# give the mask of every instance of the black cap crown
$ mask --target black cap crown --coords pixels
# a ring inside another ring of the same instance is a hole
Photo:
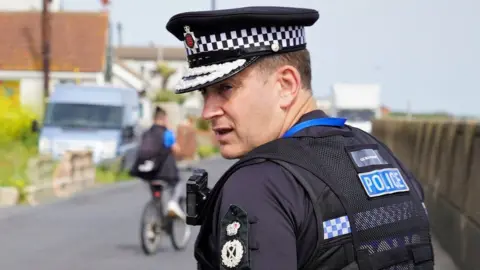
[[[174,15],[167,24],[167,30],[184,43],[187,53],[189,68],[176,88],[176,93],[184,93],[203,88],[226,79],[243,70],[262,56],[301,50],[306,48],[305,32],[304,27],[313,25],[320,17],[316,10],[300,8],[278,7],[268,7],[249,7],[211,11],[188,12]]]

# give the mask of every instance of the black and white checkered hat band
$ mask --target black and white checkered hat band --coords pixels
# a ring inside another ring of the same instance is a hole
[[[205,36],[196,37],[196,47],[192,50],[186,46],[187,54],[189,55],[220,50],[232,50],[242,48],[247,48],[265,46],[271,46],[275,40],[283,48],[284,48],[302,45],[306,43],[304,26],[289,26],[285,27],[258,27],[247,29],[235,30],[228,32],[218,33]]]

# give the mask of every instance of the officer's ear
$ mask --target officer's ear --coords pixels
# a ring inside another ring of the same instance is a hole
[[[277,81],[280,104],[281,108],[284,109],[290,107],[301,89],[301,78],[300,74],[296,68],[292,66],[288,65],[283,66],[278,68],[276,72]]]

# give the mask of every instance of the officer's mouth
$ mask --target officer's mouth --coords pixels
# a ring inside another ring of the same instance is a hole
[[[217,140],[220,141],[225,138],[228,134],[229,134],[234,130],[231,128],[214,128],[213,130],[215,134]]]

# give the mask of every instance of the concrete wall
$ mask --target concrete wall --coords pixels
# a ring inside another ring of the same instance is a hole
[[[408,121],[383,119],[375,121],[372,133],[390,147],[407,167],[414,173],[423,186],[425,193],[425,201],[429,215],[433,232],[443,247],[452,257],[460,268],[469,270],[480,269],[480,123],[428,121]]]

